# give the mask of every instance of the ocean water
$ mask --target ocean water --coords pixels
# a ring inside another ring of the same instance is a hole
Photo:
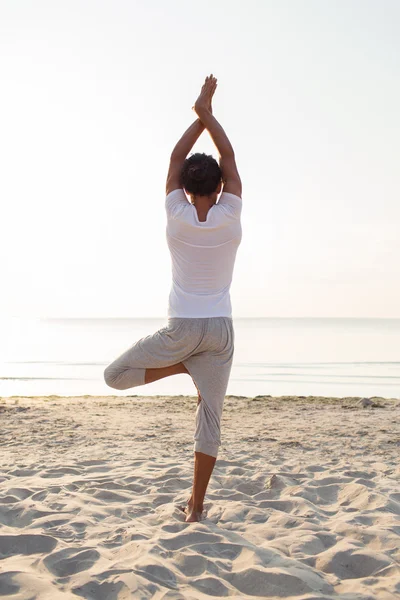
[[[234,320],[235,332],[235,356],[227,393],[246,396],[267,395],[375,396],[400,399],[400,319],[251,318]],[[166,324],[166,319],[29,319],[11,318],[0,323],[0,396],[23,395],[120,395],[197,394],[189,375],[177,375],[141,387],[120,391],[109,388],[104,382],[103,375],[105,367],[140,338],[152,333]]]

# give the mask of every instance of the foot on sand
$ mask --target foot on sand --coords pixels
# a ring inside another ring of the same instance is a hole
[[[191,510],[193,511],[189,511],[186,517],[185,522],[198,522],[202,520],[201,518],[202,516],[202,512],[195,511]]]
[[[186,518],[185,521],[187,522],[191,522],[200,521],[203,513],[203,509],[200,511],[194,511],[193,508],[193,503],[191,499],[190,498],[185,506],[178,506],[179,509],[186,514]]]

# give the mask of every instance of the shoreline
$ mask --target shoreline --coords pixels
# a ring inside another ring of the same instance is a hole
[[[285,395],[277,396],[267,395],[247,396],[227,394],[224,399],[229,400],[266,401],[274,401],[278,400],[285,401],[302,401],[311,402],[326,401],[331,403],[345,401],[354,402],[364,400],[390,402],[400,402],[400,397],[368,396],[318,396],[310,395],[306,396],[302,395]],[[51,399],[76,398],[95,399],[124,398],[158,399],[163,398],[167,400],[181,398],[197,398],[197,395],[191,394],[183,394],[167,395],[161,394],[153,395],[137,394],[117,395],[113,394],[101,395],[90,394],[68,395],[59,395],[51,394],[49,395],[38,395],[28,396],[22,395],[0,396],[0,400],[21,399]]]

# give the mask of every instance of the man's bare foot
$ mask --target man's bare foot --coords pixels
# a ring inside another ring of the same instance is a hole
[[[197,522],[201,520],[202,511],[200,512],[192,510],[190,511],[189,511],[186,517],[185,522]]]
[[[186,502],[188,503],[184,506],[179,506],[178,508],[187,515],[186,521],[189,521],[188,517],[196,513],[197,514],[201,515],[203,511],[203,507],[200,512],[199,510],[194,511],[193,508],[193,502],[192,497]],[[200,520],[196,518],[197,519],[190,519],[190,521],[197,520]]]
[[[200,403],[202,399],[201,396],[200,392],[195,383],[193,379],[193,382],[196,388],[198,396],[198,400],[197,405]]]

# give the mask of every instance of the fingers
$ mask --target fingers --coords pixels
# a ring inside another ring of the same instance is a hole
[[[196,102],[205,103],[209,106],[211,111],[211,101],[216,89],[217,85],[217,79],[211,74],[206,77],[199,96]]]
[[[205,82],[202,88],[202,93],[206,96],[210,98],[214,95],[217,85],[217,79],[211,75],[207,77],[206,78]]]
[[[217,83],[217,79],[211,73],[211,75],[206,77],[203,86],[203,88],[209,88],[214,87]]]

